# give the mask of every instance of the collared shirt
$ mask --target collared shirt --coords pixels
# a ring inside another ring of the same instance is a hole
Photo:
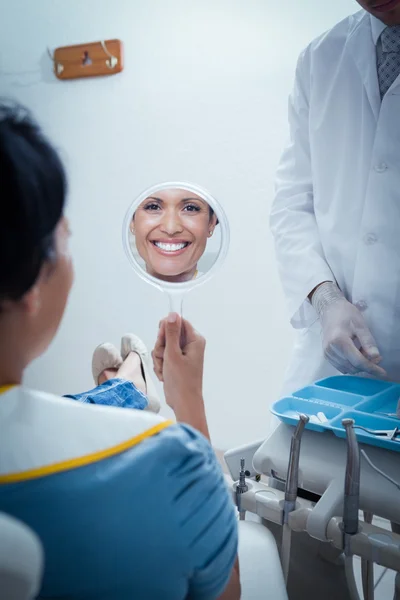
[[[370,14],[371,26],[372,35],[373,43],[375,44],[377,52],[377,60],[378,62],[382,55],[382,45],[380,37],[386,26],[382,21],[371,15]]]

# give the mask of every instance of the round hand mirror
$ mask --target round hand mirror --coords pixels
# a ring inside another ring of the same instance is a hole
[[[170,311],[181,313],[183,295],[191,289],[207,281],[221,265],[226,256],[229,245],[229,228],[226,216],[221,206],[208,192],[193,184],[178,182],[158,184],[143,192],[129,207],[123,225],[123,243],[128,258],[136,273],[145,280],[170,295]]]

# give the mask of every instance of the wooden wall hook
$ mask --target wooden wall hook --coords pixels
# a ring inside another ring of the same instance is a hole
[[[53,62],[54,66],[54,72],[57,78],[61,80],[68,80],[86,77],[107,76],[119,73],[123,70],[123,46],[121,40],[107,40],[92,43],[61,47],[57,48],[52,55],[49,49],[48,51],[49,55]]]

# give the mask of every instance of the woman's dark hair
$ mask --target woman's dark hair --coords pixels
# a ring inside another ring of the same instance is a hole
[[[0,222],[0,302],[6,299],[18,300],[31,288],[37,279],[44,263],[55,259],[55,229],[63,213],[66,195],[66,176],[61,160],[27,110],[21,105],[0,100],[0,195],[2,208]]]
[[[209,204],[209,216],[210,220],[211,220],[215,212],[211,206]],[[218,217],[216,220],[216,225],[220,224],[219,223]]]

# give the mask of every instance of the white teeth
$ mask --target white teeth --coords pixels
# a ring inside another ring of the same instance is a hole
[[[155,246],[156,246],[164,251],[169,252],[174,252],[180,250],[184,248],[188,245],[188,243],[184,243],[174,244],[169,243],[153,242]]]

